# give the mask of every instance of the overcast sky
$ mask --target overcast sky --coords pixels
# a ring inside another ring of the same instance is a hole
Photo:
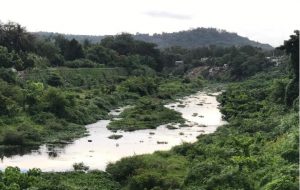
[[[137,32],[154,34],[152,33],[171,32],[185,30],[198,27],[211,27],[224,29],[263,43],[268,43],[274,46],[280,45],[296,29],[300,29],[300,0],[0,0],[0,19],[3,23],[9,20],[17,22],[24,26],[30,31],[44,31],[74,34],[84,34],[97,35],[114,34],[122,32],[136,33]]]

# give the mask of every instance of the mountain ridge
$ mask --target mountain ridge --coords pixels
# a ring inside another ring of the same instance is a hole
[[[227,31],[222,29],[210,28],[206,28],[201,27],[193,29],[169,33],[164,32],[160,34],[155,33],[154,35],[140,33],[132,34],[135,39],[138,40],[149,42],[157,44],[159,48],[167,48],[173,46],[180,46],[184,48],[192,48],[203,47],[213,45],[226,47],[235,46],[240,46],[249,45],[261,48],[265,50],[270,50],[274,48],[271,45],[251,40],[249,38],[241,36],[236,33]],[[81,42],[87,39],[92,43],[99,43],[104,38],[108,36],[114,36],[112,35],[84,35],[64,34],[52,32],[35,32],[33,33],[43,37],[48,37],[54,35],[62,35],[69,39],[73,38]]]

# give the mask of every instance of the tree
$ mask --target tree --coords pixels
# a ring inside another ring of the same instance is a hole
[[[73,39],[71,41],[67,40],[64,36],[60,35],[58,35],[54,37],[56,46],[60,48],[60,51],[62,55],[63,55],[66,60],[73,60],[81,58],[84,58],[84,54],[82,46],[77,40]]]
[[[14,50],[18,52],[21,51],[33,51],[34,49],[34,45],[33,40],[34,42],[35,38],[33,35],[26,31],[26,29],[18,24],[13,22],[9,22],[6,24],[1,24],[0,22],[0,45],[7,47],[9,51],[10,51]]]
[[[105,38],[101,41],[101,45],[102,45],[105,47],[112,49],[116,51],[121,55],[126,55],[131,54],[134,48],[134,40],[131,34],[126,33],[122,33],[122,34],[114,36],[110,36]]]
[[[61,54],[60,48],[54,43],[49,40],[40,40],[36,42],[36,53],[41,56],[45,57],[50,61],[51,65],[55,66],[59,66],[63,65],[64,59],[64,58]]]
[[[81,45],[77,40],[73,39],[72,40],[68,42],[68,45],[66,49],[65,50],[64,55],[66,60],[73,60],[77,59],[82,58],[84,57],[84,53]]]
[[[43,102],[47,102],[46,106],[45,107],[46,111],[49,111],[53,113],[57,116],[59,117],[63,117],[66,111],[65,112],[66,105],[67,107],[68,102],[66,98],[62,93],[57,90],[53,88],[52,88],[45,94]]]
[[[289,40],[285,41],[283,46],[280,46],[279,49],[285,50],[285,51],[289,56],[290,54],[290,64],[292,76],[292,78],[286,87],[285,100],[286,105],[290,106],[292,105],[294,100],[299,96],[299,30],[296,30],[294,35],[291,35]]]
[[[18,70],[23,70],[24,68],[23,62],[20,56],[15,51],[9,52],[7,48],[2,46],[0,46],[0,67],[9,68],[13,67]]]
[[[297,78],[299,78],[299,30],[295,30],[294,32],[295,34],[290,36],[290,39],[285,41],[283,46],[280,46],[279,49],[285,50],[287,54],[289,54],[291,57],[291,67],[292,71]]]
[[[8,51],[8,49],[6,47],[0,46],[0,67],[2,67],[7,68],[12,67],[11,56],[11,55]]]
[[[102,64],[107,64],[105,65],[112,63],[115,59],[116,61],[117,55],[118,57],[117,52],[114,51],[110,49],[106,48],[101,45],[97,44],[90,47],[86,50],[86,57],[92,61]]]

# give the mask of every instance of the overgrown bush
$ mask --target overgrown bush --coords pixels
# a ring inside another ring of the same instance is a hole
[[[99,64],[98,64],[88,59],[75,59],[77,60],[69,61],[65,62],[64,65],[64,66],[72,68],[80,68],[84,67],[89,68],[99,67],[101,65]]]

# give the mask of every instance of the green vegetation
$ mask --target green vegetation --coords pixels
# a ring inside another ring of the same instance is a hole
[[[126,109],[119,115],[123,119],[113,121],[108,125],[108,129],[113,130],[120,130],[131,131],[139,129],[154,129],[160,125],[165,124],[172,122],[182,122],[184,121],[180,113],[177,112],[164,107],[162,103],[159,99],[149,98],[141,98],[135,106],[131,108]]]
[[[299,97],[289,95],[300,87],[294,85],[290,86],[289,81],[293,81],[297,75],[296,66],[288,70],[286,64],[266,72],[258,74],[245,81],[231,84],[218,98],[221,103],[221,110],[228,124],[218,129],[215,133],[208,135],[200,135],[197,142],[193,144],[185,143],[166,152],[157,152],[151,155],[144,155],[125,158],[108,166],[106,171],[117,181],[122,185],[122,189],[147,189],[151,190],[160,189],[184,189],[188,190],[201,189],[263,189],[267,190],[276,189],[284,189],[297,190],[299,186],[299,122],[298,105]],[[292,54],[299,54],[299,48],[297,44],[289,47],[290,42],[295,44],[295,37],[299,43],[299,32],[292,36],[290,40],[285,42],[284,48],[292,48],[286,52],[292,55],[291,65],[295,64],[294,60],[298,62],[300,57]],[[292,105],[288,103],[287,98],[292,102],[297,102]],[[173,168],[167,167],[177,165]]]
[[[189,164],[188,163],[184,156],[178,155],[173,155],[167,152],[158,152],[151,155],[147,155],[132,157],[124,158],[115,164],[108,165],[107,170],[108,173],[112,174],[113,178],[121,183],[122,189],[151,189],[155,187],[162,189],[176,189],[180,187],[184,180],[184,176],[186,175],[187,171],[186,169]]]
[[[282,103],[274,103],[274,91],[277,91],[274,81],[286,79],[286,75],[280,69],[268,74],[264,73],[256,76],[244,82],[230,85],[226,91],[219,98],[222,105],[222,112],[229,123],[219,129],[213,134],[199,136],[197,142],[193,144],[185,144],[175,147],[170,152],[158,152],[152,155],[136,156],[120,160],[116,164],[112,164],[107,167],[107,172],[111,174],[115,180],[121,183],[124,189],[194,189],[293,189],[297,190],[299,185],[298,176],[298,172],[299,136],[298,135],[299,117],[296,111],[291,107],[287,107]],[[175,168],[169,169],[170,166],[176,166]],[[160,158],[164,162],[159,162]]]
[[[76,171],[85,171],[89,170],[89,167],[87,166],[82,162],[78,163],[74,163],[73,165],[73,169]]]
[[[60,35],[55,35],[42,38],[35,36],[16,23],[0,24],[0,157],[6,156],[5,151],[11,147],[27,148],[28,145],[39,145],[43,143],[63,143],[85,135],[84,125],[102,119],[109,119],[108,113],[111,109],[126,105],[132,105],[121,114],[121,120],[113,120],[107,128],[114,130],[132,130],[154,128],[162,124],[181,122],[180,127],[184,127],[183,120],[178,112],[165,108],[164,104],[177,98],[198,91],[206,84],[203,78],[215,81],[223,80],[232,82],[218,98],[221,104],[221,110],[228,124],[218,129],[215,133],[208,135],[200,135],[197,142],[193,144],[185,143],[165,152],[157,152],[153,154],[129,157],[108,165],[107,172],[91,171],[82,163],[75,163],[73,172],[44,173],[35,168],[23,173],[18,168],[8,167],[0,174],[0,189],[8,190],[31,189],[126,189],[135,190],[184,189],[188,190],[201,189],[298,189],[299,185],[298,167],[299,159],[299,136],[298,132],[299,120],[299,30],[275,52],[276,57],[268,58],[271,53],[249,46],[229,47],[209,46],[192,49],[186,49],[179,47],[172,47],[162,50],[157,49],[155,44],[137,40],[129,34],[123,34],[105,37],[99,44],[81,43],[74,39],[68,39]],[[213,34],[227,36],[229,40],[236,35],[210,29]],[[271,61],[277,57],[281,55],[279,63]],[[203,33],[204,29],[198,29],[190,32]],[[166,141],[157,141],[159,145]],[[247,39],[240,39],[242,44]],[[221,41],[224,46],[229,43]],[[111,138],[120,137],[116,135]]]
[[[32,169],[25,173],[20,172],[19,168],[15,167],[7,167],[2,173],[0,170],[0,190],[10,190],[33,189],[61,190],[76,190],[80,189],[93,190],[97,189],[114,190],[120,189],[120,185],[112,180],[110,176],[104,172],[98,171],[94,171],[84,172],[80,171],[68,172],[46,173],[42,173],[39,169]]]
[[[158,76],[157,71],[161,70],[160,52],[154,45],[135,40],[130,35],[124,34],[114,37],[108,37],[100,44],[81,44],[74,39],[69,40],[59,35],[52,36],[46,39],[39,38],[27,32],[26,29],[15,23],[0,24],[1,33],[0,44],[0,149],[0,156],[4,155],[4,150],[7,146],[26,145],[38,145],[42,143],[56,143],[70,141],[81,136],[85,135],[85,129],[83,125],[95,122],[100,119],[108,118],[107,113],[112,109],[124,105],[132,104],[136,110],[140,106],[135,106],[135,102],[142,97],[149,97],[157,100],[153,110],[149,109],[139,116],[145,119],[141,128],[154,128],[154,125],[179,120],[179,114],[163,107],[163,102],[174,98],[178,95],[190,94],[203,86],[203,79],[181,79],[175,77]],[[137,124],[138,117],[130,116],[130,122]],[[161,111],[162,117],[155,115],[154,111]],[[155,121],[146,121],[150,119],[155,119]],[[147,119],[146,113],[150,115]],[[131,126],[127,128],[137,128]]]

